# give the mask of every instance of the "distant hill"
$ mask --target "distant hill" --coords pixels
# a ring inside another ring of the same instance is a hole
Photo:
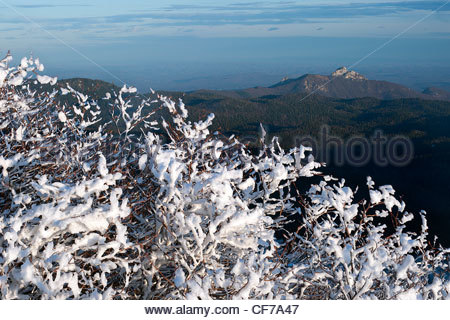
[[[371,97],[383,100],[388,100],[408,98],[417,98],[427,100],[441,100],[450,101],[450,93],[443,89],[435,88],[429,88],[421,92],[416,91],[410,88],[394,83],[385,81],[369,80],[362,75],[354,71],[349,71],[344,67],[337,70],[331,75],[327,75],[307,74],[295,79],[284,79],[280,82],[268,87],[259,87],[237,90],[199,90],[196,92],[213,92],[215,94],[233,98],[241,98],[246,99],[257,98],[267,96],[277,96],[289,94],[315,94],[335,98],[347,99],[358,98]]]
[[[435,100],[450,101],[450,92],[441,88],[433,87],[427,88],[422,92],[417,91],[399,84],[386,81],[370,80],[364,76],[354,71],[350,71],[343,67],[338,69],[331,75],[308,74],[293,79],[285,78],[281,81],[268,87],[256,87],[243,89],[229,90],[212,90],[206,89],[187,92],[187,94],[196,94],[218,96],[239,99],[252,99],[264,97],[273,97],[296,94],[310,95],[311,94],[340,99],[349,99],[370,97],[382,100],[389,100],[415,98],[425,100]],[[68,84],[75,89],[88,95],[94,98],[104,97],[106,93],[119,90],[119,87],[111,83],[100,80],[95,80],[82,78],[60,79],[57,84],[60,87]],[[39,87],[48,88],[48,85],[36,85]]]

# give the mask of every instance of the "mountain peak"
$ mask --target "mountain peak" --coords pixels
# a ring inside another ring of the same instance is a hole
[[[339,68],[334,72],[333,72],[331,76],[334,77],[342,77],[346,79],[359,80],[367,80],[367,78],[360,74],[352,70],[348,70],[345,66],[340,68]]]
[[[364,76],[355,71],[349,69],[345,67],[341,67],[330,75],[310,74],[305,74],[297,78],[292,78],[284,77],[280,82],[268,87],[258,87],[236,90],[212,91],[223,96],[238,99],[254,99],[262,97],[269,97],[271,98],[279,96],[304,94],[308,96],[312,94],[341,99],[350,99],[370,97],[382,100],[405,99],[441,100],[450,101],[450,92],[436,88],[429,88],[423,92],[419,92],[405,86],[387,81],[369,80]]]

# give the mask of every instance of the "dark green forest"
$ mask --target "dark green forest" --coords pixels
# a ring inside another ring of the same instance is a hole
[[[408,210],[416,213],[423,209],[428,212],[430,227],[439,236],[441,244],[450,245],[450,214],[447,203],[450,193],[450,105],[448,101],[413,99],[381,100],[374,98],[339,99],[317,95],[307,96],[303,94],[267,95],[256,98],[234,97],[222,94],[218,91],[199,91],[186,93],[178,92],[157,92],[176,100],[181,98],[188,108],[190,120],[194,121],[204,118],[210,113],[215,113],[213,129],[227,136],[234,134],[255,151],[259,148],[260,122],[263,126],[269,139],[274,136],[278,136],[282,148],[292,148],[301,137],[310,136],[320,140],[320,133],[323,126],[327,126],[330,135],[346,140],[353,136],[372,137],[376,131],[381,131],[386,137],[403,136],[410,138],[414,147],[414,157],[411,162],[404,166],[379,166],[371,160],[363,166],[357,167],[349,164],[339,165],[331,161],[323,171],[339,178],[345,177],[348,184],[354,187],[358,185],[363,193],[367,176],[371,176],[378,184],[391,184],[406,202]],[[99,81],[83,79],[72,79],[58,83],[62,86],[68,83],[77,90],[90,95],[94,99],[99,99],[105,124],[111,119],[111,111],[106,100],[102,100],[106,93],[120,89],[113,85]],[[157,111],[156,117],[165,117],[165,111]],[[74,103],[64,97],[60,97],[62,103]],[[323,155],[315,153],[320,161]],[[151,94],[140,96],[148,98]],[[140,127],[135,133],[140,134]],[[137,99],[131,95],[129,99]],[[115,130],[111,124],[111,131]]]

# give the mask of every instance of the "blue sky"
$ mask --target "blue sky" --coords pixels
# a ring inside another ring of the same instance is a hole
[[[173,1],[69,1],[65,0],[25,1],[0,0],[0,52],[10,49],[16,57],[32,53],[43,60],[48,72],[63,77],[82,76],[120,82],[112,76],[68,47],[72,47],[100,65],[118,78],[138,86],[142,91],[147,88],[188,90],[203,87],[226,88],[269,84],[284,75],[295,76],[304,73],[328,73],[342,65],[350,65],[440,6],[446,1],[385,1],[381,0],[275,1]],[[416,26],[384,48],[354,68],[370,77],[395,81],[419,88],[431,85],[450,86],[450,58],[450,3]]]

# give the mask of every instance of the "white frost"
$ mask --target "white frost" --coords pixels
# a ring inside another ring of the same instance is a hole
[[[58,117],[60,121],[64,123],[65,122],[67,121],[67,118],[64,112],[60,111],[58,114]]]
[[[37,75],[37,77],[36,77],[39,83],[44,84],[48,84],[55,85],[57,81],[57,77],[53,77]]]

